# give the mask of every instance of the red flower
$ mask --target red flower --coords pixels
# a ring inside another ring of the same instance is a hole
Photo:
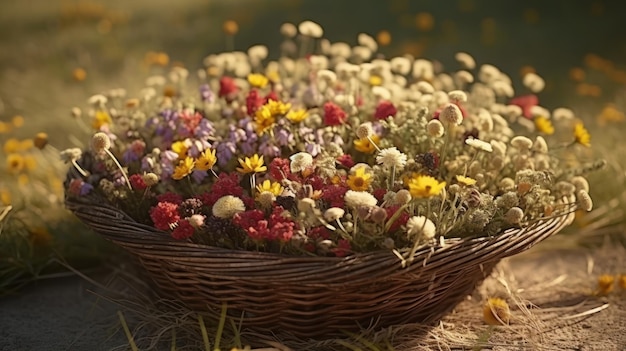
[[[345,154],[336,158],[336,161],[343,166],[347,168],[352,168],[355,164],[355,162],[350,154]]]
[[[250,90],[246,98],[246,102],[247,112],[249,116],[254,116],[257,110],[264,104],[264,100],[263,98],[259,96],[258,91],[259,90],[253,89],[251,90]]]
[[[347,117],[346,112],[339,106],[332,102],[328,102],[324,104],[324,123],[328,126],[335,126],[340,125],[344,123]]]
[[[406,224],[409,218],[409,216],[407,212],[403,211],[393,223],[390,228],[388,232],[393,232],[397,230],[402,226]],[[385,208],[387,212],[387,217],[388,219],[392,217],[398,210],[400,206],[393,206]]]
[[[182,122],[186,129],[189,134],[193,134],[194,133],[204,117],[198,112],[197,111],[193,113],[183,112],[179,114],[179,118]]]
[[[378,203],[382,203],[383,199],[387,192],[387,190],[383,188],[377,188],[379,189],[375,189],[372,193],[375,198],[380,202]]]
[[[351,245],[349,241],[344,239],[340,239],[339,241],[338,239],[337,247],[330,250],[338,257],[344,257],[348,255],[350,253],[351,249]]]
[[[385,119],[389,117],[395,117],[397,110],[395,106],[389,101],[381,101],[376,108],[374,115],[375,119],[380,120]]]
[[[275,206],[269,220],[271,227],[271,240],[278,240],[284,242],[289,241],[293,236],[293,232],[296,227],[296,223],[294,222],[288,217],[282,216],[285,211],[283,207],[279,206]]]
[[[220,88],[218,94],[219,97],[225,97],[228,101],[232,101],[234,99],[234,95],[239,91],[239,89],[236,84],[234,79],[230,77],[225,76],[220,79]]]
[[[314,191],[315,190],[321,190],[326,184],[325,180],[320,176],[318,175],[312,175],[306,179],[305,183],[311,185]]]
[[[278,94],[274,91],[272,90],[266,95],[264,103],[268,103],[270,101],[268,100],[278,101],[276,102],[280,101],[279,98]]]
[[[142,176],[138,174],[134,174],[129,177],[129,180],[133,189],[141,191],[146,189],[147,187],[144,180]]]
[[[258,222],[265,219],[264,213],[262,211],[254,209],[256,210],[251,210],[236,214],[233,219],[233,223],[238,226],[247,231],[251,228],[255,227]]]
[[[277,181],[281,181],[285,179],[290,177],[291,173],[290,168],[290,160],[283,158],[279,158],[277,157],[272,160],[269,165],[269,172],[273,179]]]
[[[241,198],[246,201],[243,196],[244,190],[239,184],[239,178],[237,173],[227,173],[223,172],[219,174],[218,178],[211,188],[211,191],[199,195],[198,197],[202,202],[208,206],[212,206],[218,199],[226,195],[230,195]]]
[[[324,226],[316,226],[318,227],[311,228],[308,233],[309,238],[313,239],[314,240],[319,240],[317,239],[325,240],[330,238],[331,232]]]
[[[347,187],[338,185],[331,185],[322,189],[322,199],[328,202],[331,207],[336,207],[343,208],[345,203],[344,200],[344,196],[348,189]]]
[[[161,194],[157,196],[157,201],[160,202],[169,202],[174,204],[178,204],[182,203],[183,199],[181,195],[171,192],[166,192],[168,193]]]
[[[189,238],[193,235],[195,230],[194,228],[188,220],[184,219],[183,220],[179,220],[176,227],[172,232],[171,234],[173,238],[179,240],[183,240]]]
[[[155,228],[162,230],[170,230],[172,225],[176,223],[180,220],[180,216],[178,212],[178,205],[170,202],[159,202],[156,206],[152,207],[150,211],[150,217],[154,224]]]
[[[244,229],[250,238],[256,241],[269,240],[278,240],[284,242],[289,241],[293,236],[293,232],[297,225],[289,218],[283,216],[284,208],[280,206],[275,206],[268,220],[264,218],[264,213],[259,210],[252,210],[237,214],[233,219],[234,224]]]
[[[519,96],[511,99],[510,104],[519,106],[522,110],[523,116],[527,118],[532,118],[532,112],[531,114],[532,107],[537,106],[539,102],[537,96],[532,94],[527,95]]]

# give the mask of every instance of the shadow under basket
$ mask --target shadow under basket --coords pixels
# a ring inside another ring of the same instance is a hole
[[[137,257],[159,289],[162,297],[180,301],[194,311],[216,313],[226,302],[229,317],[241,322],[243,328],[253,331],[271,331],[277,334],[286,333],[299,338],[321,338],[335,336],[345,331],[354,332],[364,328],[379,328],[406,323],[433,323],[439,320],[472,292],[501,259],[520,253],[561,230],[567,224],[567,216],[557,216],[536,222],[524,228],[508,230],[494,237],[446,240],[445,245],[418,250],[411,264],[403,268],[400,259],[390,251],[378,251],[341,258],[333,257],[295,257],[278,254],[232,250],[172,240],[168,234],[151,227],[140,224],[116,208],[89,198],[67,198],[66,205],[81,220],[104,237],[123,247]]]

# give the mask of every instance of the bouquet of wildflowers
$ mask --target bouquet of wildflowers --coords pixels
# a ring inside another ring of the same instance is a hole
[[[457,53],[458,71],[443,73],[439,64],[407,55],[388,59],[377,53],[378,42],[366,34],[359,35],[356,47],[324,40],[319,25],[306,20],[297,27],[287,23],[280,29],[285,38],[278,60],[269,59],[267,47],[257,45],[244,52],[228,52],[207,57],[195,83],[185,68],[173,67],[167,75],[150,77],[137,98],[127,98],[123,89],[91,97],[89,115],[96,130],[89,150],[67,149],[61,155],[73,168],[67,183],[67,196],[105,201],[127,213],[139,223],[150,225],[173,239],[239,250],[277,252],[294,255],[341,256],[378,250],[411,251],[458,237],[495,236],[509,228],[521,227],[550,216],[571,215],[576,207],[590,211],[592,204],[584,172],[600,165],[583,163],[591,140],[582,122],[566,107],[551,111],[539,105],[536,95],[545,86],[542,78],[532,72],[524,75],[521,95],[515,92],[510,78],[492,65],[477,66],[470,54]]]

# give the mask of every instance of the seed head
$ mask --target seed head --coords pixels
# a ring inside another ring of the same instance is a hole
[[[94,150],[94,151],[99,152],[106,151],[104,150],[109,150],[111,146],[111,142],[109,137],[106,133],[100,132],[99,132],[95,134],[94,135],[92,139],[92,146]]]

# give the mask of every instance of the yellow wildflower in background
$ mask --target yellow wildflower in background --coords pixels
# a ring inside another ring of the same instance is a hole
[[[361,152],[370,154],[377,150],[374,144],[372,144],[368,138],[361,138],[354,141],[354,146],[356,150]],[[369,137],[371,138],[377,145],[380,140],[379,136],[375,134]]]
[[[371,181],[371,175],[365,171],[365,167],[358,167],[354,173],[354,174],[348,176],[346,183],[352,191],[368,191]]]
[[[276,196],[280,196],[284,190],[280,183],[276,182],[272,182],[269,180],[265,180],[264,182],[257,186],[258,193],[269,192]]]
[[[37,167],[37,162],[36,158],[32,155],[27,155],[25,156],[24,157],[24,161],[25,169],[28,171],[32,171],[36,169]]]
[[[427,198],[439,195],[444,188],[445,188],[446,182],[440,182],[431,176],[419,175],[408,180],[408,185],[409,191],[413,198]]]
[[[25,186],[29,184],[30,183],[30,179],[28,175],[26,174],[20,174],[17,179],[18,185],[23,186]]]
[[[14,127],[19,128],[23,126],[24,124],[24,117],[20,115],[17,115],[12,118],[12,123]]]
[[[0,134],[2,134],[7,133],[11,131],[12,127],[10,124],[0,121]]]
[[[195,168],[198,170],[203,171],[207,171],[213,168],[213,167],[216,163],[217,160],[216,155],[216,150],[214,150],[208,149],[201,153],[201,154],[198,158],[195,163]]]
[[[590,135],[589,133],[582,122],[579,122],[575,124],[574,128],[574,132],[575,142],[582,145],[586,147],[590,147],[591,146],[590,141]]]
[[[470,186],[476,184],[477,181],[474,179],[473,178],[460,175],[456,175],[456,179],[458,182],[459,183],[463,185]]]
[[[262,74],[254,73],[248,75],[247,79],[249,83],[252,87],[261,88],[263,88],[268,85],[269,79]]]
[[[23,158],[20,154],[12,153],[7,156],[6,163],[7,168],[10,173],[14,173],[15,174],[21,172],[25,167],[25,163],[24,156]]]
[[[554,128],[551,122],[548,118],[541,116],[539,116],[535,118],[534,123],[535,121],[535,126],[539,132],[549,135],[555,134],[554,133]]]
[[[280,101],[276,101],[271,99],[263,106],[267,106],[270,110],[273,116],[284,115],[291,109],[291,104],[289,103],[284,103]]]
[[[276,121],[275,116],[272,114],[271,110],[267,105],[263,105],[256,111],[255,116],[255,128],[256,132],[260,135],[264,134],[265,132],[273,126]]]
[[[378,86],[382,85],[383,81],[381,77],[377,75],[371,75],[369,79],[369,84],[372,86]]]
[[[27,151],[31,150],[34,146],[34,141],[31,139],[25,139],[20,141],[19,148],[20,151]]]
[[[247,157],[243,159],[237,159],[242,168],[237,168],[237,171],[244,174],[249,173],[255,173],[264,172],[268,169],[264,164],[263,156],[259,156],[258,154],[254,154],[251,158]]]
[[[181,159],[187,156],[188,146],[182,141],[177,141],[171,144],[171,150],[179,155],[177,156]]]
[[[12,197],[10,191],[6,189],[0,189],[0,203],[1,201],[2,205],[7,206],[11,205]]]
[[[486,323],[490,325],[504,325],[509,323],[510,317],[510,310],[509,306],[505,300],[498,298],[489,298],[483,307],[483,318]]]
[[[80,82],[84,81],[86,79],[87,73],[85,69],[78,67],[80,68],[75,68],[72,72],[72,77],[75,81]]]
[[[296,110],[292,110],[287,113],[286,118],[293,123],[298,123],[302,121],[308,117],[308,113],[306,110],[302,109],[298,109]]]
[[[20,151],[20,142],[18,139],[14,138],[9,138],[11,139],[6,140],[3,146],[3,150],[5,154],[9,154],[14,153]]]
[[[96,130],[100,130],[102,126],[107,125],[112,123],[112,121],[110,116],[107,111],[101,110],[97,110],[95,113],[94,118],[92,122],[92,127]]]
[[[272,71],[266,72],[267,77],[271,82],[276,83],[280,82],[280,76],[278,72],[274,70]]]
[[[611,275],[607,274],[602,274],[598,279],[596,295],[606,295],[613,291],[615,281],[615,277]]]
[[[193,171],[194,165],[194,160],[190,157],[185,157],[184,159],[179,161],[179,163],[176,167],[172,176],[172,179],[179,180],[189,175]]]

